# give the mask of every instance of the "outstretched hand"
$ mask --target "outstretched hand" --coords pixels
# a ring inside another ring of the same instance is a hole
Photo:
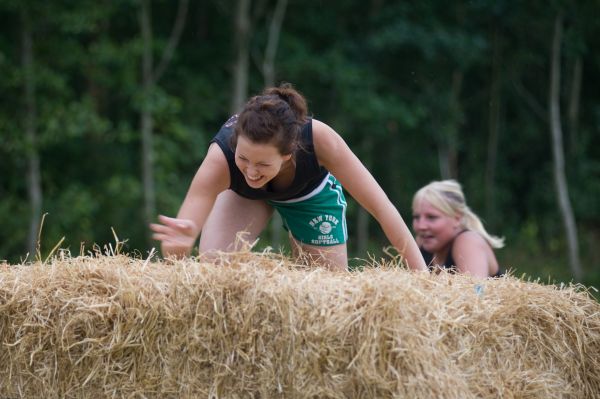
[[[159,223],[154,223],[150,224],[150,229],[154,232],[152,236],[153,240],[161,241],[161,246],[162,252],[165,257],[172,255],[180,257],[190,255],[198,234],[198,230],[196,225],[192,220],[167,217],[163,215],[159,215]]]

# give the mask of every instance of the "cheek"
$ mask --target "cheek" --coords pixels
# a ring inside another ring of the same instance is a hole
[[[451,223],[446,223],[439,227],[438,231],[445,236],[449,237],[454,235],[455,228],[453,224]]]
[[[244,169],[245,171],[245,164],[242,162],[236,159],[235,162],[235,163],[238,168],[239,169],[243,171]]]
[[[419,230],[417,229],[423,228],[423,221],[417,220],[418,219],[413,219],[412,222],[412,226],[414,230]]]
[[[442,234],[443,234],[446,229],[447,225],[440,220],[438,220],[429,223],[428,227],[431,232],[437,235]]]
[[[264,173],[268,175],[274,176],[278,174],[280,172],[281,166],[280,164],[276,164],[278,165],[273,165],[269,167],[265,168],[263,168]]]

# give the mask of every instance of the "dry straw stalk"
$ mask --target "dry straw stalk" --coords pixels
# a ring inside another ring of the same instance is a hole
[[[246,252],[225,256],[213,264],[192,259],[170,262],[143,260],[121,255],[89,257],[58,256],[45,262],[28,265],[0,265],[0,398],[96,398],[100,397],[159,398],[579,398],[600,398],[600,305],[580,286],[552,286],[510,278],[480,281],[459,275],[414,273],[392,264],[367,267],[362,271],[341,273],[303,267],[281,256]]]

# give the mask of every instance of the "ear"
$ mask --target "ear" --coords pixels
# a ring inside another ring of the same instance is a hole
[[[290,160],[292,156],[291,152],[290,154],[284,155],[282,157],[284,162],[286,162]]]
[[[455,227],[458,228],[458,227],[462,227],[462,222],[463,216],[462,214],[458,214],[454,216]]]

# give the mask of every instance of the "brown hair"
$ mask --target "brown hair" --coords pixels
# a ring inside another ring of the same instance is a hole
[[[261,95],[254,96],[248,100],[238,117],[232,142],[235,148],[238,135],[243,135],[255,143],[268,143],[274,145],[282,155],[294,153],[300,146],[300,135],[302,127],[306,121],[307,113],[307,104],[304,97],[288,83],[284,83],[277,87],[266,88]]]

